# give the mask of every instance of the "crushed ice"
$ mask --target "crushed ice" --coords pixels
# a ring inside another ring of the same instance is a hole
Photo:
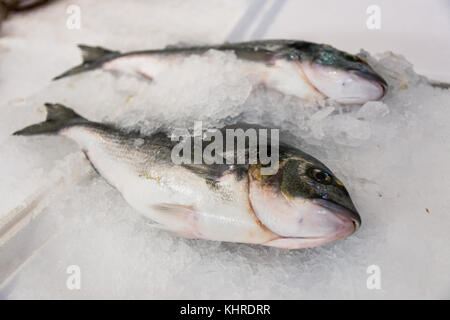
[[[323,247],[293,251],[240,244],[178,239],[158,230],[127,205],[118,192],[93,172],[54,197],[42,213],[44,221],[56,224],[51,238],[43,242],[37,253],[0,290],[0,296],[11,298],[331,298],[398,298],[449,297],[450,293],[450,178],[450,91],[429,86],[426,78],[418,75],[403,57],[388,53],[374,57],[365,52],[360,52],[388,82],[390,89],[383,101],[367,103],[360,107],[342,107],[329,102],[319,107],[313,107],[295,98],[259,87],[255,78],[238,72],[241,62],[231,53],[211,51],[202,57],[194,56],[185,59],[183,64],[151,83],[134,78],[96,71],[54,82],[26,98],[7,102],[1,107],[0,157],[0,193],[6,195],[0,207],[0,217],[41,187],[54,168],[69,155],[79,153],[74,143],[59,137],[11,137],[10,133],[44,117],[42,103],[60,101],[91,120],[112,122],[148,133],[161,126],[192,126],[194,120],[202,120],[212,127],[242,121],[277,127],[284,131],[289,142],[319,158],[339,176],[349,190],[362,217],[362,228],[351,237]],[[69,291],[66,287],[66,267],[74,264],[80,266],[82,273],[82,290]],[[380,266],[382,273],[382,290],[367,290],[367,267],[374,264]],[[37,228],[32,236],[22,238],[33,243],[41,229]]]

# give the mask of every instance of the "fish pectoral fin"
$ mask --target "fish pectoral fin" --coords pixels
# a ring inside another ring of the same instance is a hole
[[[196,210],[193,206],[174,204],[162,203],[151,206],[152,208],[160,212],[160,213],[167,214],[164,224],[164,229],[175,236],[193,239],[203,238],[199,230],[196,222],[197,218],[196,214]]]
[[[153,81],[153,77],[152,76],[148,74],[143,71],[139,70],[136,70],[136,74],[140,77],[141,77],[149,81]]]
[[[193,206],[185,205],[174,204],[164,203],[159,203],[161,204],[152,205],[152,208],[160,212],[169,214],[180,215],[184,216],[187,215],[191,215],[195,212],[195,208]]]

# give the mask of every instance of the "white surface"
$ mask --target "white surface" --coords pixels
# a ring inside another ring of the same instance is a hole
[[[421,0],[402,0],[398,1],[380,0],[353,0],[335,1],[331,0],[301,1],[288,0],[275,18],[264,38],[288,38],[309,40],[314,42],[327,43],[346,51],[356,53],[363,49],[375,54],[387,51],[391,51],[404,56],[413,64],[416,72],[443,81],[450,82],[450,0],[432,0],[425,3]],[[369,16],[366,11],[370,5],[377,5],[381,11],[381,29],[367,29],[366,22]]]
[[[380,63],[373,61],[375,68],[390,82],[391,90],[383,103],[371,103],[346,113],[335,112],[333,104],[321,110],[308,108],[292,97],[285,97],[275,92],[249,94],[255,79],[247,79],[235,71],[239,64],[233,55],[214,53],[202,58],[190,57],[181,67],[150,85],[133,78],[117,77],[101,72],[94,72],[52,83],[48,79],[80,61],[79,54],[73,44],[80,42],[124,50],[157,47],[181,41],[219,42],[227,36],[246,8],[246,2],[200,1],[188,5],[181,1],[129,2],[104,0],[87,7],[88,1],[75,1],[82,6],[83,28],[77,31],[65,29],[65,9],[68,2],[60,1],[51,6],[22,17],[14,17],[3,26],[6,36],[0,40],[3,55],[1,63],[0,158],[1,194],[10,194],[1,204],[1,213],[8,211],[41,185],[45,178],[66,155],[76,156],[78,152],[74,144],[60,137],[9,137],[10,132],[42,119],[42,102],[64,102],[92,120],[110,119],[125,125],[135,125],[148,131],[162,123],[191,126],[198,118],[214,125],[226,116],[234,117],[244,110],[244,120],[281,127],[297,138],[293,142],[328,164],[347,186],[362,216],[363,224],[357,234],[345,240],[316,249],[291,251],[245,245],[183,240],[153,229],[125,203],[119,193],[94,174],[80,183],[54,197],[40,219],[21,234],[13,245],[2,252],[11,260],[23,253],[26,262],[0,290],[0,296],[6,298],[361,298],[450,298],[450,256],[448,247],[450,219],[448,168],[450,149],[449,129],[450,107],[449,93],[423,84],[405,61],[392,55],[384,55]],[[330,43],[350,51],[357,51],[362,46],[364,36],[350,38],[337,32],[330,35],[301,33],[296,27],[287,28],[285,35],[304,39]],[[380,266],[382,273],[382,290],[368,290],[366,268],[373,264]],[[79,265],[82,272],[82,290],[67,290],[67,266]],[[331,13],[323,9],[303,15],[315,17],[323,31]],[[292,20],[285,15],[297,12],[287,2],[276,19]],[[339,39],[351,42],[355,49],[339,46]],[[276,20],[266,36],[271,37],[278,27]],[[449,55],[443,55],[433,61],[444,61]],[[365,8],[361,18],[365,27]]]

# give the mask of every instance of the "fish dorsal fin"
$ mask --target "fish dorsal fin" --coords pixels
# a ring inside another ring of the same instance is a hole
[[[82,53],[83,63],[87,63],[96,61],[102,58],[107,55],[114,54],[120,54],[120,52],[107,49],[98,46],[94,47],[81,44],[77,46],[80,48],[80,49]]]

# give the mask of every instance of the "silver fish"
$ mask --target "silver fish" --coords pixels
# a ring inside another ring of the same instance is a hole
[[[47,120],[13,133],[17,135],[58,134],[71,138],[78,143],[97,172],[119,191],[127,202],[139,212],[154,221],[158,227],[181,237],[256,244],[293,249],[322,245],[348,236],[357,230],[361,220],[344,185],[323,163],[298,149],[285,145],[279,146],[279,170],[271,175],[261,175],[262,163],[242,165],[214,164],[176,165],[171,160],[171,152],[175,143],[162,130],[146,137],[134,132],[126,132],[110,124],[92,122],[82,117],[70,109],[58,104],[46,104]]]
[[[344,52],[327,45],[291,40],[266,40],[238,43],[228,43],[220,45],[185,47],[170,46],[163,49],[138,51],[123,53],[102,48],[79,45],[83,56],[83,63],[54,78],[58,79],[98,68],[113,71],[141,76],[147,79],[154,79],[169,68],[173,68],[180,64],[187,55],[200,55],[210,50],[228,51],[233,52],[240,59],[246,62],[242,68],[242,72],[257,74],[263,84],[282,93],[296,96],[306,100],[332,99],[342,104],[361,104],[368,101],[382,99],[387,89],[387,83],[365,61],[358,57]]]

